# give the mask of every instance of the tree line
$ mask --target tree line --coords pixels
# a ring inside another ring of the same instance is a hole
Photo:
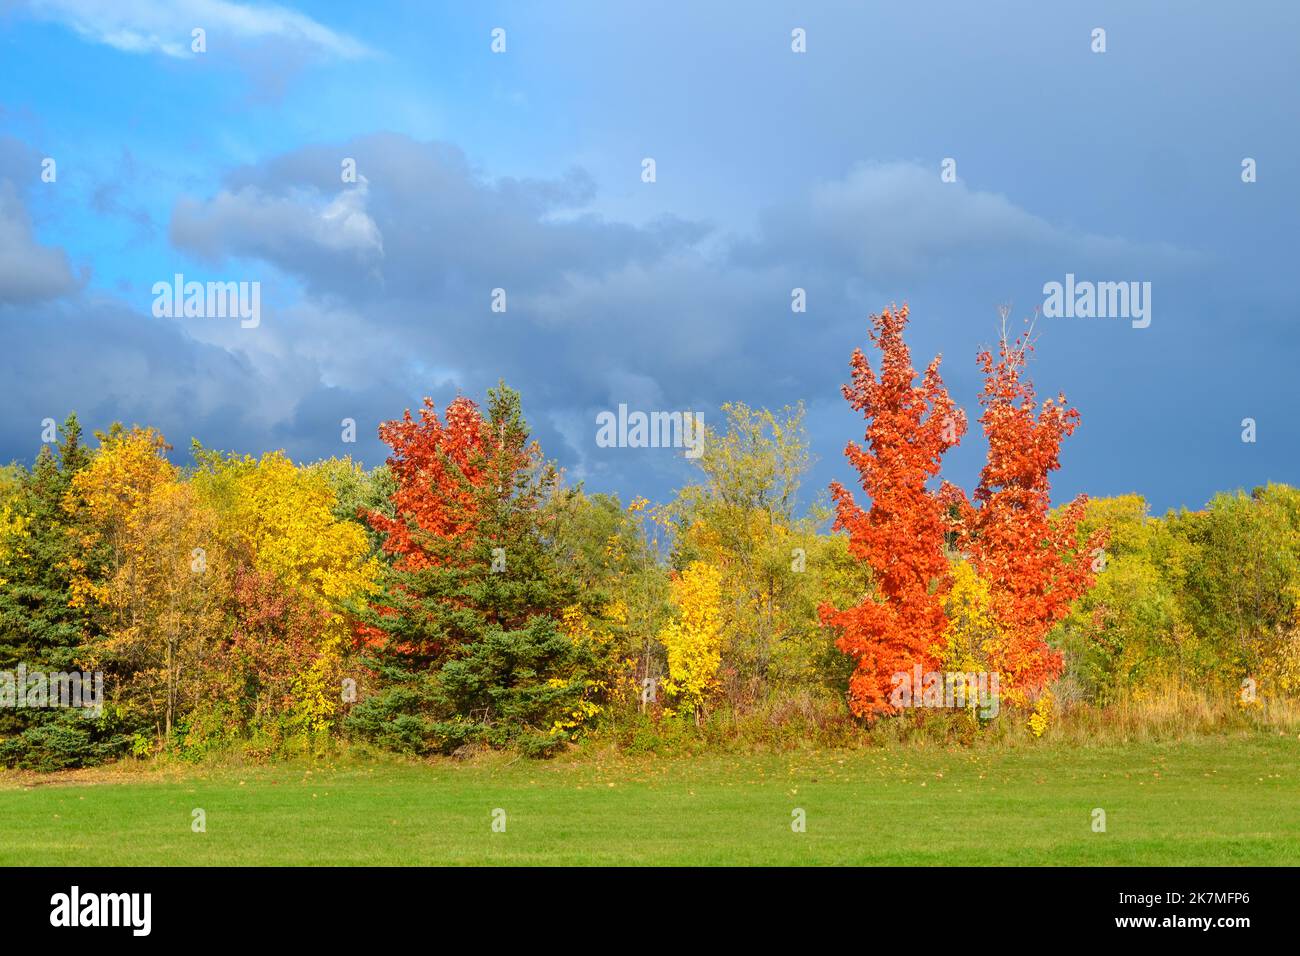
[[[895,692],[899,673],[996,673],[1003,707],[1025,715],[1035,735],[1077,701],[1105,707],[1176,682],[1250,702],[1295,695],[1300,672],[1300,490],[1278,485],[1218,496],[1203,509],[1153,517],[1138,495],[1051,504],[1049,479],[1080,416],[1061,396],[1040,401],[1026,372],[1033,344],[1025,335],[976,356],[984,380],[977,421],[988,456],[971,494],[942,479],[942,457],[965,436],[970,422],[945,389],[937,357],[918,373],[904,339],[907,307],[871,316],[872,357],[855,349],[843,397],[864,417],[864,438],[845,447],[865,498],[837,483],[801,512],[798,495],[810,458],[802,404],[771,411],[732,402],[691,459],[697,478],[661,506],[571,487],[530,436],[518,393],[501,383],[483,406],[459,396],[440,413],[430,401],[379,428],[391,454],[370,470],[344,457],[297,465],[279,451],[253,458],[192,445],[190,464],[173,465],[165,438],[150,427],[112,425],[90,448],[73,413],[31,464],[0,468],[0,705],[18,670],[103,672],[106,698],[102,711],[0,706],[0,762],[50,770],[163,751],[196,757],[236,745],[263,754],[346,739],[417,755],[509,746],[536,756],[621,728],[694,730],[721,715],[833,711],[862,732],[908,715]],[[958,717],[977,733],[987,717],[968,705]]]

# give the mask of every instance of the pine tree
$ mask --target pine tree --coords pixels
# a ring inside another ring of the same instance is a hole
[[[31,470],[23,474],[12,504],[23,525],[23,537],[5,550],[10,555],[0,592],[0,671],[14,672],[21,663],[28,672],[54,673],[79,669],[78,652],[85,638],[86,619],[82,610],[73,606],[71,583],[75,561],[86,557],[77,554],[71,537],[67,500],[74,476],[90,462],[90,452],[83,443],[81,425],[74,412],[64,421],[56,449],[43,445]],[[127,743],[108,715],[92,719],[73,709],[4,709],[0,711],[0,764],[47,770],[95,763],[119,753]]]

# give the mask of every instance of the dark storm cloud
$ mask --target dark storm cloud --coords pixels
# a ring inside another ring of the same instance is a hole
[[[196,434],[209,444],[267,431],[258,425],[258,395],[268,396],[268,383],[239,356],[223,349],[194,342],[172,323],[147,317],[115,300],[78,295],[34,306],[0,305],[0,321],[5,327],[6,347],[0,354],[0,379],[4,379],[7,407],[0,444],[10,457],[29,459],[36,452],[43,418],[61,419],[74,409],[88,426],[100,428],[114,421],[158,427],[182,449]]]
[[[412,406],[427,392],[444,404],[458,389],[479,398],[501,376],[523,391],[533,426],[572,473],[612,486],[647,479],[665,489],[686,474],[682,462],[663,452],[596,448],[594,416],[623,402],[636,409],[702,409],[713,424],[721,403],[734,398],[772,406],[804,400],[827,407],[817,415],[832,418],[848,352],[864,340],[865,315],[895,298],[916,297],[931,307],[918,318],[918,356],[963,331],[949,374],[958,386],[974,384],[970,356],[996,332],[995,306],[1010,290],[1033,295],[1061,269],[1109,268],[1139,260],[1149,270],[1176,271],[1197,260],[1179,249],[1065,230],[995,194],[940,181],[937,171],[901,163],[859,166],[762,210],[753,235],[722,235],[702,224],[672,218],[641,225],[610,221],[589,211],[598,198],[580,170],[552,180],[490,179],[453,146],[384,133],[335,146],[313,146],[231,172],[215,195],[178,201],[170,230],[176,245],[213,263],[262,259],[301,283],[306,297],[268,333],[293,354],[307,348],[331,380],[347,382],[350,390],[302,397],[284,435],[307,437],[300,423],[316,420],[312,434],[331,427],[337,409],[352,403],[374,422],[401,410],[366,406],[370,383],[385,381]],[[973,287],[986,297],[978,316],[957,304]],[[846,432],[818,441],[821,456],[837,457]],[[792,288],[807,290],[808,313],[790,312]],[[343,159],[356,159],[357,184],[340,181]],[[494,288],[506,290],[507,313],[489,309]],[[1009,261],[988,283],[990,261]]]
[[[523,392],[531,425],[549,454],[594,487],[668,492],[691,472],[679,452],[596,447],[596,415],[624,403],[634,410],[700,410],[712,426],[728,399],[769,406],[808,401],[820,486],[860,424],[840,406],[837,390],[850,349],[865,342],[865,315],[895,299],[912,298],[917,308],[913,340],[918,362],[956,341],[944,372],[966,405],[974,399],[973,351],[994,334],[994,305],[1009,287],[1031,295],[1066,267],[1081,271],[1140,261],[1147,273],[1175,273],[1197,259],[1173,248],[1071,232],[1017,206],[1005,197],[952,183],[912,164],[861,165],[760,210],[754,233],[734,236],[679,218],[634,225],[595,214],[595,187],[581,170],[551,179],[491,179],[452,146],[382,133],[334,146],[313,146],[230,172],[213,195],[178,199],[169,232],[177,249],[211,265],[216,279],[266,279],[267,317],[255,331],[204,325],[202,320],[158,319],[110,298],[91,298],[76,287],[61,250],[36,245],[15,189],[1,206],[22,241],[7,246],[16,277],[45,277],[45,304],[20,313],[12,290],[5,316],[14,330],[6,368],[16,400],[2,446],[26,458],[40,421],[75,408],[96,426],[115,420],[155,424],[182,447],[195,435],[207,445],[253,452],[282,447],[300,461],[349,452],[373,465],[385,455],[374,428],[429,394],[442,406],[459,391],[478,399],[502,377]],[[357,444],[339,440],[344,418],[357,421]],[[794,287],[806,289],[808,312],[790,311]],[[1073,347],[1103,356],[1110,346],[1096,338]],[[343,159],[356,160],[357,183],[342,182]],[[489,309],[495,288],[506,291],[506,313]],[[962,448],[953,461],[973,472],[976,455]],[[1069,369],[1060,366],[1054,384],[1071,385]]]

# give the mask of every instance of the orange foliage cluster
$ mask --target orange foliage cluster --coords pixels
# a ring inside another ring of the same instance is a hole
[[[851,492],[837,482],[832,485],[836,514],[834,529],[849,532],[851,553],[872,568],[879,594],[843,611],[826,604],[819,611],[824,624],[839,629],[838,647],[858,660],[848,691],[853,712],[866,716],[893,712],[888,700],[894,673],[911,669],[918,662],[930,670],[946,623],[941,594],[934,591],[932,583],[948,576],[944,548],[944,502],[926,484],[939,473],[942,454],[957,443],[967,427],[964,413],[955,407],[940,378],[938,356],[928,366],[919,386],[902,333],[909,313],[906,306],[874,316],[871,337],[882,353],[881,376],[877,377],[860,349],[852,355],[852,384],[842,387],[846,400],[867,418],[866,447],[849,443],[845,454],[861,475],[862,487],[872,500],[868,511],[857,505]]]
[[[372,527],[386,535],[384,548],[397,556],[396,567],[413,572],[434,563],[435,541],[470,540],[476,511],[476,490],[486,473],[484,453],[487,442],[485,423],[476,403],[460,396],[447,405],[444,424],[430,399],[426,398],[417,421],[407,409],[402,418],[382,424],[378,434],[394,451],[387,461],[398,486],[392,498],[397,518],[373,511],[365,516]]]
[[[836,510],[835,529],[849,532],[851,553],[872,569],[876,592],[846,610],[823,604],[819,611],[823,623],[838,630],[837,646],[857,660],[848,693],[855,714],[870,717],[894,713],[890,699],[893,675],[920,665],[924,671],[938,670],[944,649],[944,597],[952,582],[944,535],[951,534],[963,555],[989,587],[997,634],[986,647],[988,669],[998,671],[1008,702],[1023,702],[1062,672],[1062,656],[1045,642],[1048,633],[1093,581],[1091,565],[1080,553],[1075,537],[1086,499],[1081,497],[1056,516],[1051,515],[1049,473],[1058,468],[1061,442],[1076,429],[1080,415],[1060,398],[1037,405],[1032,385],[1023,375],[1029,341],[1002,342],[996,362],[988,350],[977,355],[985,379],[980,420],[990,447],[972,502],[952,484],[932,492],[928,483],[939,474],[942,454],[959,442],[968,422],[943,385],[936,356],[919,381],[902,334],[909,315],[906,306],[872,316],[871,340],[882,354],[878,378],[860,349],[851,357],[852,382],[842,390],[850,405],[867,419],[866,448],[851,442],[845,452],[872,504],[865,511],[839,482],[831,485]],[[1089,552],[1103,543],[1099,536],[1086,545]]]
[[[990,584],[993,613],[998,622],[999,635],[989,648],[989,666],[1000,673],[1004,692],[1012,702],[1022,702],[1062,673],[1063,655],[1045,642],[1048,631],[1068,614],[1071,603],[1091,587],[1094,576],[1088,555],[1105,542],[1100,531],[1078,553],[1077,528],[1084,515],[1086,496],[1081,495],[1054,517],[1051,513],[1049,473],[1060,468],[1060,443],[1077,428],[1080,417],[1077,409],[1068,408],[1063,394],[1038,404],[1033,386],[1024,375],[1026,359],[1033,346],[1023,337],[1010,344],[1003,337],[996,361],[987,349],[977,356],[985,381],[980,401],[984,409],[980,419],[989,447],[972,505],[959,490],[946,485],[945,494],[957,509],[957,543],[979,575]]]

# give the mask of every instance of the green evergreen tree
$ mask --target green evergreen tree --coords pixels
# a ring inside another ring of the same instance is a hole
[[[90,462],[90,452],[83,442],[81,425],[74,412],[64,421],[56,449],[43,445],[31,470],[22,473],[9,504],[24,527],[21,537],[5,544],[9,557],[0,591],[0,672],[14,672],[22,664],[28,672],[54,673],[78,670],[78,651],[85,638],[85,614],[71,606],[72,557],[76,556],[69,532],[69,516],[64,501],[72,491],[72,477]],[[108,709],[98,718],[70,709],[0,708],[0,764],[45,770],[95,764],[123,752],[128,740],[115,725]]]

